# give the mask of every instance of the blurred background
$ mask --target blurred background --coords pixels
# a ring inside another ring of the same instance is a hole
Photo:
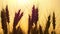
[[[46,20],[47,20],[49,14],[51,14],[51,19],[52,17],[53,12],[55,12],[56,23],[56,27],[55,30],[57,34],[60,34],[60,0],[0,0],[0,34],[3,34],[3,31],[1,23],[1,11],[3,7],[5,10],[7,4],[8,6],[9,14],[10,20],[9,27],[9,31],[12,32],[13,28],[13,22],[15,14],[15,12],[17,12],[20,8],[22,13],[23,12],[24,12],[23,16],[19,22],[16,28],[19,26],[21,27],[25,34],[27,34],[28,28],[28,15],[30,14],[31,16],[32,11],[31,13],[33,5],[35,5],[35,8],[38,8],[38,12],[39,10],[38,15],[39,13],[38,20],[38,27],[40,23],[40,26],[41,24],[43,31],[44,29],[46,24]],[[52,25],[52,23],[50,25],[49,32],[51,32],[53,30]],[[52,18],[51,21],[52,22]]]

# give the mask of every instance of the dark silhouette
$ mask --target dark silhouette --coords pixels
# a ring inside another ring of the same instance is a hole
[[[32,10],[33,8],[32,13],[32,21],[35,25],[34,30],[33,28],[32,34],[38,34],[37,26],[38,16],[38,7],[36,10],[34,4],[33,6]]]
[[[51,18],[50,14],[48,17],[48,21],[47,21],[45,29],[44,34],[49,34],[49,30],[48,32],[50,25],[50,16]]]
[[[42,28],[40,24],[39,26],[39,33],[42,34],[43,34]]]
[[[33,5],[32,12],[32,22],[36,24],[34,25],[37,25],[38,17],[38,9],[39,8],[35,9],[35,5]]]
[[[22,17],[23,15],[23,11],[20,15],[20,9],[17,14],[16,12],[15,14],[13,26],[13,34],[17,34],[16,27],[16,26]]]
[[[28,34],[30,34],[30,32],[32,28],[33,23],[32,22],[30,14],[29,16],[28,20],[29,18],[28,23]]]
[[[55,22],[56,22],[55,19],[55,13],[53,11],[53,19],[52,17],[53,21],[53,24],[52,22],[53,26],[53,28],[54,30],[56,25]]]
[[[2,9],[1,14],[1,19],[2,27],[4,34],[7,34],[7,27],[6,18],[6,14],[4,9]]]
[[[31,28],[32,30],[33,22],[35,24],[35,28],[34,28],[32,33],[35,33],[36,34],[37,30],[36,32],[37,28],[37,24],[38,18],[38,9],[39,8],[35,9],[35,5],[33,5],[32,12],[32,19],[29,15],[29,19],[28,23],[29,21],[28,26],[29,26],[28,29],[28,34],[30,34]]]
[[[54,23],[56,22],[55,17],[55,13],[53,11],[53,18],[52,16],[53,21],[52,25],[53,23],[53,32],[52,30],[51,34],[56,34],[55,29],[56,24]]]
[[[20,15],[20,9],[17,14],[16,12],[15,14],[13,26],[16,26],[23,15],[23,11]]]
[[[6,10],[5,8],[6,12],[6,18],[9,25],[10,20],[9,22],[10,18],[9,20],[9,14],[8,5],[6,5]]]

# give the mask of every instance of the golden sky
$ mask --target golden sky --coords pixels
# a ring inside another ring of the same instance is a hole
[[[14,19],[15,12],[17,12],[19,9],[21,9],[21,12],[24,12],[24,14],[20,22],[18,23],[23,26],[21,26],[22,30],[24,30],[25,33],[27,33],[27,30],[28,30],[28,14],[30,14],[31,15],[31,10],[32,10],[33,5],[35,5],[36,7],[38,7],[39,10],[39,19],[38,22],[40,24],[42,25],[43,29],[44,29],[46,23],[45,23],[47,19],[47,16],[50,14],[52,15],[53,11],[55,12],[55,15],[56,15],[56,31],[59,34],[60,33],[60,27],[59,27],[60,26],[60,0],[0,0],[0,13],[1,13],[1,10],[3,8],[5,9],[6,5],[8,5],[8,9],[9,9],[9,15],[10,15],[10,30],[12,30],[13,20]],[[52,24],[51,24],[51,27],[50,30],[52,30]],[[1,22],[1,18],[0,18],[0,22]],[[1,27],[0,28],[1,29]],[[51,16],[52,17],[52,16]],[[51,22],[52,22],[52,21]],[[1,23],[0,23],[1,24]],[[0,25],[1,26],[1,25]]]

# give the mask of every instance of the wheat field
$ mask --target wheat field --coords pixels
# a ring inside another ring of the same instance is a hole
[[[40,24],[42,28],[42,32],[46,31],[45,30],[46,26],[49,27],[46,25],[48,20],[49,20],[48,16],[49,17],[50,14],[50,22],[49,30],[49,34],[51,34],[52,31],[54,31],[56,32],[56,34],[60,34],[60,0],[0,0],[0,34],[4,34],[4,32],[2,31],[4,31],[2,27],[2,24],[1,19],[2,21],[1,14],[3,8],[5,11],[6,7],[7,6],[8,6],[9,16],[9,20],[10,20],[8,24],[7,22],[7,28],[8,32],[6,33],[11,34],[13,34],[11,32],[13,31],[15,26],[13,26],[14,24],[14,19],[16,15],[14,14],[18,14],[19,9],[20,11],[20,14],[24,13],[23,14],[23,15],[19,21],[19,23],[17,20],[18,24],[17,23],[16,28],[17,30],[19,26],[24,33],[22,34],[28,34],[28,28],[29,26],[28,25],[29,21],[29,16],[31,16],[30,18],[35,18],[33,17],[32,17],[32,12],[33,8],[32,10],[34,4],[35,8],[38,8],[38,18],[37,23],[37,27],[38,29]],[[53,18],[52,20],[53,15],[53,11],[55,15],[55,23],[56,25],[54,30],[53,29],[53,23],[52,25],[53,21]],[[32,27],[34,28],[35,26],[34,22]],[[17,19],[19,19],[18,17]],[[20,10],[20,9],[21,9],[22,10]],[[3,12],[3,14],[4,14],[4,13]],[[34,13],[34,15],[35,15],[35,14]],[[4,18],[5,18],[5,17],[4,16]],[[16,22],[16,19],[15,20]],[[36,33],[35,32],[35,34],[36,34]],[[39,33],[38,32],[38,34],[39,34]],[[45,33],[43,33],[43,34],[44,34]]]

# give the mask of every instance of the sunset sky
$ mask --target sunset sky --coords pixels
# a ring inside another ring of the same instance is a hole
[[[56,17],[55,15],[56,19],[56,29],[55,29],[57,33],[58,34],[60,34],[60,0],[0,0],[0,25],[1,23],[1,11],[3,7],[5,10],[7,4],[8,6],[10,18],[10,24],[9,22],[10,26],[10,31],[12,31],[13,27],[12,28],[13,23],[14,15],[15,17],[15,12],[17,12],[20,8],[22,13],[23,11],[24,13],[24,14],[22,18],[17,26],[22,25],[21,27],[22,29],[25,33],[26,34],[28,30],[28,15],[30,14],[31,16],[31,13],[33,5],[35,5],[36,9],[37,7],[39,11],[39,17],[38,24],[39,24],[43,27],[43,31],[44,30],[46,23],[47,18],[50,13],[51,15],[51,19],[52,17],[53,12],[55,12]],[[50,31],[52,31],[52,23],[51,24]],[[2,32],[1,25],[0,26],[0,31],[1,29],[0,34]],[[51,21],[52,22],[52,18]]]

